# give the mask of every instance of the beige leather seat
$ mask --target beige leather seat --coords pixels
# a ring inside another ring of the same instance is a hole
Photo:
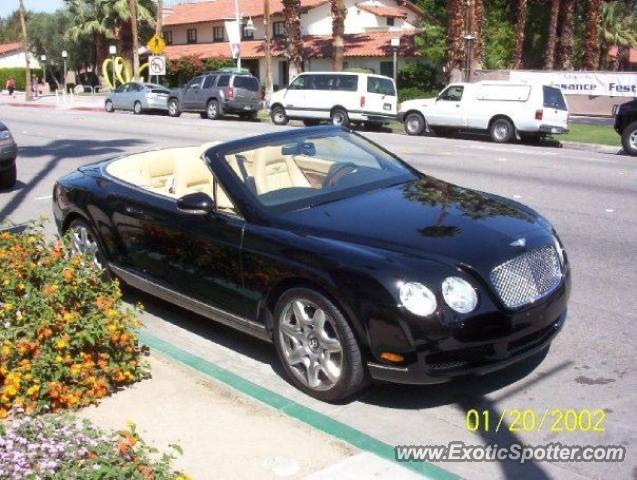
[[[290,156],[282,155],[280,146],[261,147],[255,151],[254,162],[254,166],[255,172],[254,177],[257,194],[262,194],[285,188],[296,187],[311,187],[310,183]]]
[[[178,160],[176,164],[174,179],[174,185],[172,189],[173,195],[178,198],[191,193],[204,192],[213,197],[213,176],[207,166],[201,158],[185,157]]]

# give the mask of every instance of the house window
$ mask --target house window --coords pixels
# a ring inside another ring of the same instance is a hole
[[[247,29],[247,25],[243,25],[242,28],[242,39],[245,40],[252,40],[254,37],[254,29]]]
[[[194,29],[188,29],[187,32],[187,42],[188,44],[192,44],[197,43],[197,29],[192,28]]]
[[[163,33],[163,37],[167,45],[171,45],[173,44],[172,31],[164,31]]]
[[[216,42],[223,42],[224,40],[224,27],[220,26],[214,26],[213,29],[213,41]]]
[[[395,24],[395,17],[392,17],[390,16],[386,18],[387,24],[387,26],[394,26]]]
[[[273,22],[273,36],[276,37],[283,37],[286,35],[285,28],[285,21],[276,21],[278,22]]]

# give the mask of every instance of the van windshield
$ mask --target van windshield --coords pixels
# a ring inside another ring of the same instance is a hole
[[[377,94],[394,96],[396,95],[394,84],[392,80],[388,78],[378,77],[368,77],[367,84],[367,92]]]
[[[548,86],[543,86],[543,95],[544,101],[543,106],[547,108],[553,108],[558,110],[562,110],[566,111],[567,109],[561,90],[557,88]]]

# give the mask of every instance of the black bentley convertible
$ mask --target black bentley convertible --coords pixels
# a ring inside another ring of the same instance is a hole
[[[570,285],[570,265],[556,232],[542,216],[523,205],[501,197],[456,186],[417,171],[392,154],[359,135],[334,127],[317,127],[259,136],[230,142],[141,153],[86,166],[58,180],[54,190],[54,214],[60,232],[71,231],[76,249],[92,256],[104,273],[180,306],[273,343],[291,382],[312,396],[331,401],[347,397],[373,379],[406,383],[439,383],[461,375],[491,372],[547,349],[565,321]]]

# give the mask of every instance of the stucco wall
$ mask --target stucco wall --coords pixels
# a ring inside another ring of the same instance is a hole
[[[26,66],[26,58],[24,52],[13,52],[5,55],[0,55],[0,68],[22,68]],[[33,68],[40,68],[39,62],[35,58],[33,55],[29,54],[30,62],[30,66]]]

